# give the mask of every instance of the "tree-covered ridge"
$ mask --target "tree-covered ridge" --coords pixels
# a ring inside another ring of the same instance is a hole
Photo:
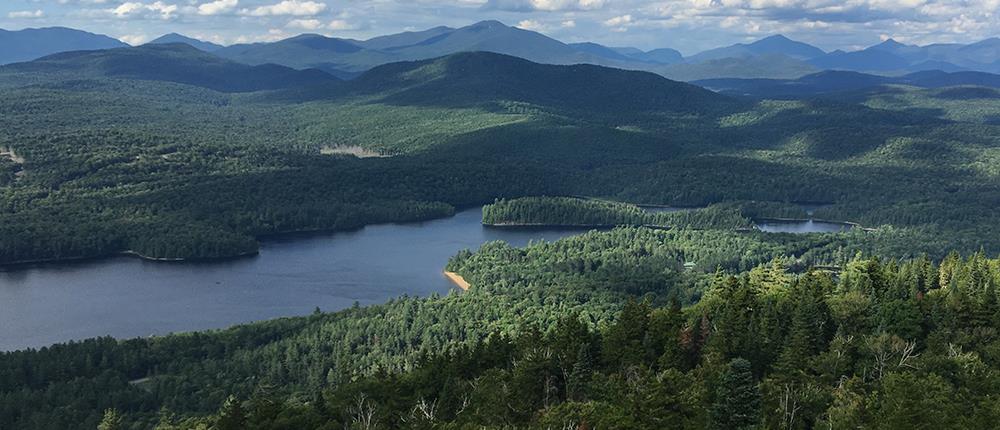
[[[318,428],[331,422],[349,425],[363,415],[373,424],[387,428],[412,428],[797,429],[820,428],[931,429],[992,428],[1000,415],[996,397],[1000,392],[999,338],[1000,308],[995,287],[1000,280],[1000,261],[976,255],[963,259],[953,255],[936,265],[925,258],[900,262],[855,258],[838,277],[814,271],[792,276],[778,264],[764,265],[741,275],[716,277],[705,301],[684,309],[676,302],[657,307],[641,301],[628,301],[611,324],[595,327],[571,312],[547,328],[531,328],[510,339],[497,335],[481,345],[428,360],[415,370],[396,377],[369,378],[283,407],[249,416],[243,422],[250,428],[271,428],[294,416],[304,428]],[[250,407],[268,400],[266,396],[250,396],[244,403]]]
[[[495,226],[529,226],[536,225],[559,226],[609,227],[620,226],[645,226],[669,228],[713,229],[738,229],[751,227],[752,223],[735,208],[724,208],[717,206],[673,212],[651,212],[632,204],[604,200],[567,197],[527,197],[515,199],[501,199],[483,207],[483,224]]]
[[[94,428],[112,407],[136,428],[194,428],[198,423],[217,426],[236,413],[240,428],[341,428],[352,425],[362,405],[381,428],[542,428],[585,423],[593,428],[713,428],[777,428],[987,428],[996,416],[1000,312],[996,287],[1000,279],[1000,260],[952,255],[936,265],[927,259],[848,258],[837,275],[796,266],[790,244],[760,242],[770,235],[751,236],[728,233],[730,242],[720,242],[722,232],[686,232],[624,228],[515,249],[501,243],[488,244],[476,253],[461,253],[448,265],[474,284],[468,293],[421,299],[404,298],[384,305],[253,324],[222,331],[123,341],[103,339],[0,355],[0,423],[6,428]],[[683,262],[728,249],[731,268],[746,255],[757,256],[750,270],[686,269]],[[920,407],[929,395],[941,409]],[[961,405],[978,405],[955,415]]]
[[[0,72],[0,148],[12,148],[24,161],[13,165],[0,158],[0,262],[104,256],[131,249],[159,259],[221,257],[253,252],[259,235],[296,231],[351,228],[366,224],[447,216],[455,208],[532,195],[585,195],[646,204],[696,206],[753,202],[826,202],[815,218],[858,222],[894,236],[893,255],[927,253],[940,259],[951,249],[1000,251],[996,149],[1000,144],[996,125],[938,119],[938,112],[905,108],[906,98],[889,110],[859,106],[857,101],[825,102],[813,101],[742,103],[656,77],[604,69],[533,65],[510,57],[479,53],[438,60],[387,66],[352,84],[235,94],[169,82],[93,76],[83,79],[43,73]],[[611,104],[590,97],[582,76],[600,75],[610,91],[622,94],[651,93],[642,104]],[[394,157],[362,159],[328,153],[342,147],[358,147]],[[502,85],[479,72],[522,68],[534,72],[507,76]],[[546,87],[544,92],[525,94],[525,88]],[[448,95],[422,99],[412,94]]]
[[[262,384],[280,387],[279,391],[311,391],[360,376],[413,369],[420,357],[474,344],[497,332],[515,336],[527,323],[547,328],[570,310],[597,325],[607,324],[629,296],[648,295],[661,304],[674,295],[687,304],[698,300],[719,266],[733,273],[787,255],[791,266],[802,268],[811,257],[801,253],[824,242],[792,235],[742,234],[712,231],[665,231],[625,228],[607,232],[593,232],[551,243],[538,243],[525,249],[515,249],[502,242],[489,243],[475,253],[462,252],[447,266],[473,283],[472,292],[424,299],[401,298],[382,305],[247,325],[229,330],[123,341],[100,339],[45,348],[39,351],[7,353],[0,357],[0,405],[5,405],[0,427],[65,428],[79,422],[96,423],[105,408],[114,406],[149,419],[162,405],[181,414],[212,412],[229,394],[249,395]],[[78,405],[60,416],[50,415],[41,405],[59,406],[72,403]],[[137,386],[127,383],[149,377]]]
[[[74,80],[105,77],[174,82],[226,92],[248,92],[312,86],[335,86],[340,80],[324,72],[316,70],[298,70],[272,64],[256,66],[250,66],[217,57],[199,50],[187,44],[174,43],[170,44],[148,44],[142,46],[104,50],[64,52],[44,57],[30,62],[7,65],[0,68],[4,73],[31,74],[43,79]]]

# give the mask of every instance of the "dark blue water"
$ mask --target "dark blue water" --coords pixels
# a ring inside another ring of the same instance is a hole
[[[449,292],[454,287],[441,273],[449,258],[462,249],[476,249],[486,241],[503,240],[518,247],[527,245],[530,240],[552,240],[581,232],[577,230],[491,230],[481,227],[481,208],[459,212],[452,218],[419,223],[378,225],[356,231],[319,236],[266,241],[257,257],[223,262],[192,264],[155,263],[125,257],[89,262],[0,270],[0,350],[20,349],[105,335],[126,338],[223,327],[258,320],[307,314],[317,307],[325,311],[343,309],[358,301],[361,305],[380,303],[401,295],[420,296]]]

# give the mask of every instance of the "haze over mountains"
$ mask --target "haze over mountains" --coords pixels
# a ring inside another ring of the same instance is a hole
[[[686,57],[676,50],[666,47],[649,51],[626,47],[609,47],[594,43],[564,43],[537,32],[509,26],[497,21],[483,21],[461,28],[437,27],[426,30],[388,35],[366,40],[343,39],[314,34],[306,34],[270,43],[239,44],[225,47],[176,34],[169,34],[154,40],[150,44],[182,43],[233,61],[250,65],[276,64],[297,69],[319,69],[343,79],[349,79],[377,66],[394,62],[424,60],[466,51],[487,51],[519,57],[535,62],[550,64],[592,64],[634,70],[650,71],[672,79],[687,81],[728,78],[794,79],[825,70],[840,70],[899,76],[925,70],[1000,72],[1000,39],[992,38],[968,45],[954,44],[935,44],[922,47],[902,44],[891,39],[866,49],[852,52],[836,51],[828,53],[817,47],[778,35],[767,37],[752,43],[720,47]],[[62,28],[18,30],[17,32],[0,31],[0,64],[25,61],[64,51],[105,49],[127,46],[122,42],[103,36]]]
[[[0,64],[28,61],[55,53],[80,50],[90,50],[126,47],[125,43],[110,37],[62,27],[53,27],[41,29],[28,29],[17,31],[9,31],[0,29]]]
[[[12,64],[0,67],[1,72],[32,74],[36,76],[54,75],[59,78],[68,75],[76,79],[103,77],[174,82],[202,87],[224,92],[248,92],[335,83],[341,80],[318,70],[298,70],[274,64],[252,66],[217,57],[182,43],[151,44],[135,47],[88,51],[75,51],[55,54],[30,62]]]

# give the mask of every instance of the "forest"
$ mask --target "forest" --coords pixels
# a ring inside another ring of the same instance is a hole
[[[379,305],[252,323],[226,329],[138,339],[98,338],[0,354],[0,429],[251,429],[522,428],[903,429],[992,428],[1000,417],[1000,307],[997,300],[1000,264],[1000,139],[996,102],[981,91],[907,88],[819,100],[744,100],[650,75],[591,66],[545,66],[501,55],[472,53],[378,67],[353,80],[249,91],[254,86],[169,76],[191,68],[231,67],[166,49],[128,52],[127,64],[163,64],[156,74],[112,74],[94,65],[115,64],[116,58],[68,56],[39,69],[0,68],[0,265],[130,254],[169,260],[208,259],[256,254],[262,237],[287,233],[357,229],[370,224],[435,219],[485,203],[484,224],[546,224],[602,227],[573,237],[516,248],[498,241],[456,254],[445,269],[462,275],[473,287],[467,293],[401,298]],[[806,218],[854,222],[866,228],[830,234],[773,234],[749,229],[754,218]],[[640,204],[691,208],[683,211],[651,213]],[[377,157],[358,157],[337,150],[358,147]]]
[[[208,429],[351,428],[760,428],[989,428],[1000,413],[996,400],[1000,383],[1000,314],[996,286],[1000,279],[1000,261],[977,253],[962,257],[954,252],[941,261],[847,256],[836,273],[796,264],[795,251],[815,244],[759,240],[747,235],[624,227],[516,249],[498,241],[455,256],[448,268],[464,275],[474,287],[467,293],[425,298],[403,298],[383,305],[245,325],[226,330],[130,340],[98,339],[0,355],[0,425],[7,429],[108,428]],[[719,262],[713,267],[684,265],[689,261]]]
[[[750,229],[753,223],[741,213],[738,207],[724,207],[720,205],[686,210],[666,211],[648,211],[636,205],[618,202],[590,199],[563,197],[526,197],[512,200],[499,200],[483,207],[483,224],[491,226],[572,226],[595,227],[640,226],[667,228],[712,229]]]
[[[355,80],[334,85],[236,93],[215,91],[212,82],[173,82],[169,76],[102,75],[98,70],[75,78],[60,71],[0,69],[0,148],[12,149],[20,160],[0,155],[0,264],[106,256],[128,251],[154,258],[191,259],[223,257],[255,253],[261,236],[300,231],[353,229],[366,224],[444,217],[463,207],[528,196],[586,196],[640,204],[735,207],[750,217],[788,215],[796,202],[822,203],[816,218],[848,221],[898,232],[899,250],[941,258],[950,250],[1000,252],[997,174],[998,125],[990,123],[996,99],[967,97],[959,103],[918,91],[845,100],[742,101],[650,75],[595,67],[544,66],[501,55],[478,53],[377,68]],[[198,67],[201,56],[161,49],[129,54],[128,65],[149,54],[151,64],[180,64],[160,74]],[[358,158],[324,150],[355,146],[390,157]],[[586,79],[610,91],[575,94]],[[485,70],[506,70],[504,83],[482,78]],[[427,96],[448,93],[447,100]]]

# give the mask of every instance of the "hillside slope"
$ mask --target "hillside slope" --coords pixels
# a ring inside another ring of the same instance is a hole
[[[50,28],[26,29],[18,31],[9,31],[0,29],[0,64],[6,64],[33,60],[45,56],[60,52],[83,50],[91,50],[128,47],[125,43],[110,37],[62,27],[54,27]]]
[[[219,58],[185,44],[156,44],[130,48],[123,48],[95,51],[78,51],[56,54],[31,62],[5,66],[0,70],[34,74],[67,74],[75,78],[109,77],[174,82],[192,85],[227,92],[241,92],[287,88],[339,82],[337,78],[317,70],[307,70],[301,71],[277,65],[250,66]]]
[[[389,103],[422,104],[453,106],[471,105],[497,101],[514,101],[573,110],[614,113],[645,111],[710,112],[726,110],[737,105],[733,100],[692,85],[669,80],[652,73],[622,70],[591,65],[560,66],[539,64],[511,56],[484,52],[456,54],[432,60],[396,63],[378,67],[366,73],[351,83],[352,91],[373,94],[386,94],[384,101]]]

